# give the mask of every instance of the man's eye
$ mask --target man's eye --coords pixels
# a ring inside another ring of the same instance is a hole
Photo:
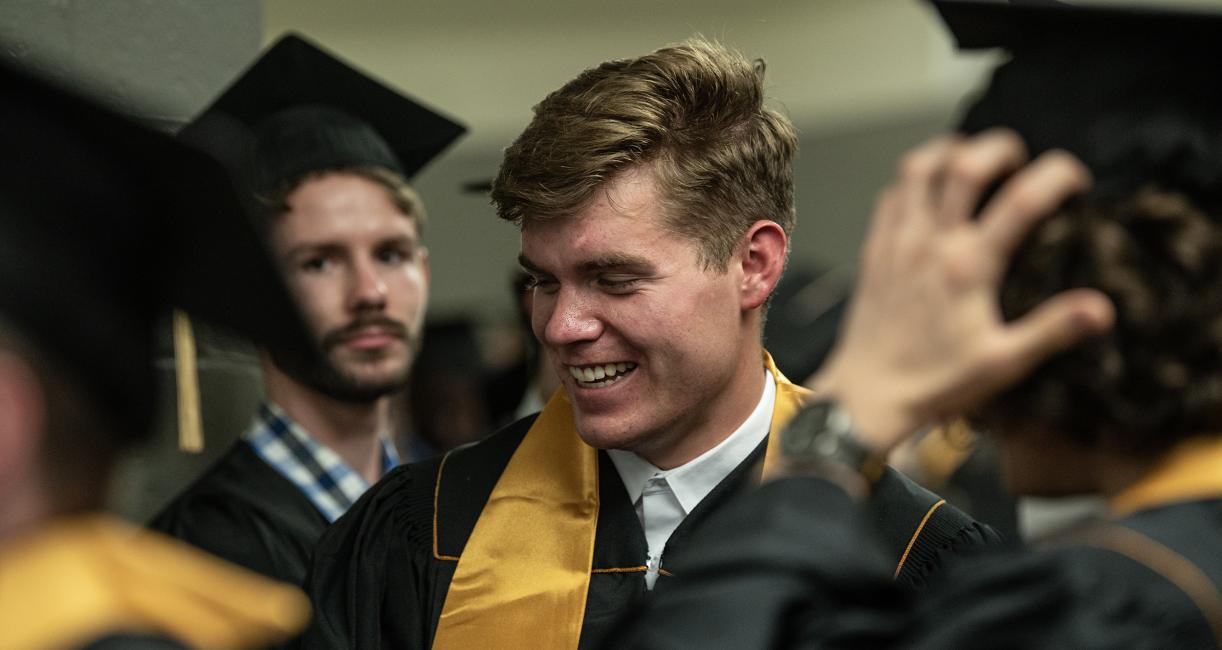
[[[597,282],[602,289],[612,292],[624,292],[631,291],[640,283],[641,279],[634,277],[624,277],[613,276],[609,277],[600,277]]]
[[[553,278],[545,277],[531,276],[528,281],[527,284],[528,289],[538,289],[546,292],[553,291],[558,285],[557,281]]]
[[[378,252],[378,259],[383,263],[390,265],[397,265],[411,260],[412,256],[410,251],[399,249],[386,249]]]
[[[331,267],[331,260],[326,257],[312,257],[304,260],[300,263],[299,268],[305,272],[314,273],[322,272]]]

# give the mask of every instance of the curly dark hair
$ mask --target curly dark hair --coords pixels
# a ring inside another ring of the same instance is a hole
[[[1126,198],[1085,200],[1072,204],[1039,225],[1017,253],[1001,291],[1001,308],[1007,320],[1017,318],[1058,292],[1081,286],[1102,290],[1115,304],[1117,316],[1113,330],[1042,365],[1021,383],[993,399],[971,418],[977,426],[1002,432],[1025,426],[1043,426],[1090,446],[1135,454],[1159,453],[1190,436],[1222,429],[1222,234],[1212,218],[1181,193],[1146,186]]]

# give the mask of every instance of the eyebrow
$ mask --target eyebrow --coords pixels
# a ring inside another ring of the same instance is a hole
[[[303,256],[321,254],[330,254],[342,251],[343,247],[337,244],[329,242],[308,242],[294,246],[284,253],[285,259],[295,259]]]
[[[585,274],[613,271],[626,271],[651,272],[654,266],[649,260],[643,257],[620,253],[610,253],[593,259],[581,262],[578,268]],[[534,263],[523,253],[518,256],[518,263],[528,272],[539,273],[547,273]]]
[[[538,273],[542,272],[542,269],[528,259],[524,253],[520,253],[518,257],[518,264],[525,270],[532,273]]]
[[[291,248],[284,254],[286,258],[295,258],[302,255],[325,253],[341,253],[348,248],[342,241],[322,240],[302,242]],[[395,246],[407,246],[414,249],[423,247],[418,238],[405,235],[393,235],[376,241],[374,245],[377,249],[388,245]]]

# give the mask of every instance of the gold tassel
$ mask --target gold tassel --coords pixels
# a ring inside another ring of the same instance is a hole
[[[182,451],[193,453],[201,453],[204,447],[196,348],[191,322],[187,314],[180,310],[173,310],[173,333],[176,373],[179,446]]]

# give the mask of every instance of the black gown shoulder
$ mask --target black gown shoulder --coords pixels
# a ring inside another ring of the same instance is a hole
[[[300,490],[257,455],[248,442],[239,439],[222,457],[150,522],[150,527],[261,574],[297,585],[303,584],[314,545],[329,523]]]
[[[896,470],[887,467],[882,476],[875,484],[870,498],[865,504],[864,515],[874,532],[884,556],[893,566],[892,576],[897,583],[915,589],[923,589],[950,564],[972,556],[985,548],[1005,544],[1006,540],[992,528],[972,518],[964,512]]]
[[[914,592],[890,580],[893,567],[861,509],[832,484],[810,477],[774,482],[734,506],[685,561],[688,579],[656,597],[645,614],[632,622],[612,647],[657,648],[703,647],[1108,648],[1213,648],[1219,645],[1214,623],[1222,563],[1208,547],[1222,540],[1218,502],[1182,504],[1080,529],[1037,549],[994,546],[974,557],[952,564],[926,591]]]

